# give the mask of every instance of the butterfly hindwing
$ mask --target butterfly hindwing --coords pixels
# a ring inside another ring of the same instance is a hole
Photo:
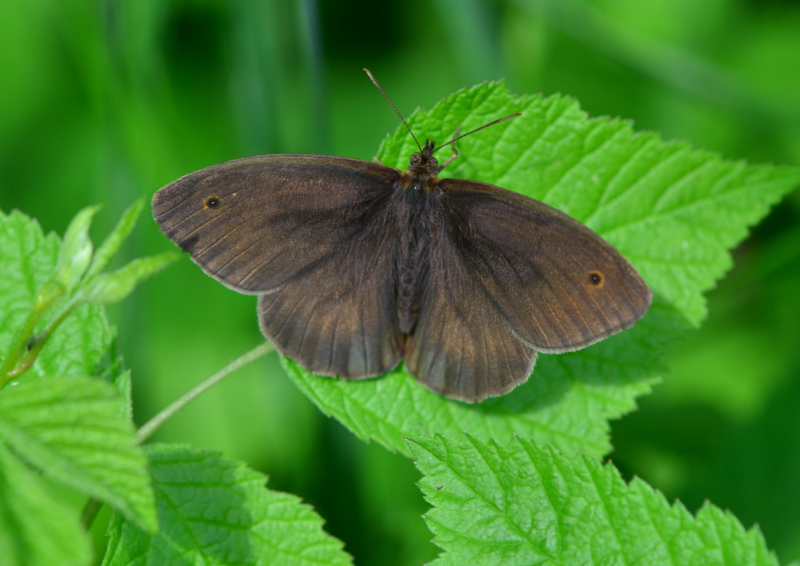
[[[395,243],[392,239],[397,231],[393,215],[384,207],[358,232],[323,257],[286,280],[280,288],[260,296],[258,304],[259,321],[263,333],[277,345],[282,353],[298,361],[312,372],[321,375],[338,375],[345,378],[374,376],[393,368],[401,357],[404,338],[399,329],[395,298],[394,274],[395,268]]]
[[[470,402],[481,401],[487,397],[504,394],[527,379],[532,370],[536,354],[533,348],[519,340],[488,295],[484,286],[459,248],[457,237],[446,225],[437,225],[431,241],[430,258],[430,274],[421,298],[419,317],[412,334],[406,342],[405,365],[412,374],[427,387],[447,396]]]

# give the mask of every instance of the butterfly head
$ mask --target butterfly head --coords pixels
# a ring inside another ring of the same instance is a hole
[[[410,157],[409,172],[417,175],[427,174],[431,174],[435,175],[439,170],[438,161],[432,154],[435,148],[435,142],[427,139],[421,152],[415,153]]]
[[[435,185],[435,180],[440,168],[437,159],[431,155],[435,149],[435,142],[427,139],[421,151],[412,155],[409,164],[408,169],[404,176],[406,180],[406,185],[415,190],[427,189],[429,192]]]

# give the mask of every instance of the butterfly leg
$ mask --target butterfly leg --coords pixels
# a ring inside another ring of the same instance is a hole
[[[450,144],[452,145],[453,153],[443,164],[439,167],[437,172],[442,170],[454,160],[458,157],[457,149],[454,142],[458,137],[459,131],[460,133],[461,126],[458,126],[454,132],[453,136],[452,136]]]

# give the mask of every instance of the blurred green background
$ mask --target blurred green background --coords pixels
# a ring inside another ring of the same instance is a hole
[[[357,1],[137,0],[125,1],[1,0],[0,5],[0,209],[17,208],[39,219],[45,230],[62,233],[73,214],[90,203],[105,204],[94,231],[96,242],[109,230],[125,206],[191,170],[241,156],[277,152],[326,153],[371,159],[384,135],[398,126],[397,118],[360,69],[370,67],[405,116],[418,105],[426,107],[464,85],[506,77],[512,92],[562,93],[576,97],[590,114],[632,118],[637,128],[656,130],[735,159],[782,164],[800,164],[800,3],[788,0],[455,0]],[[694,512],[706,498],[734,512],[748,528],[756,522],[783,561],[800,556],[800,199],[796,193],[777,208],[735,253],[736,267],[709,295],[709,319],[702,329],[671,345],[666,355],[671,371],[634,414],[612,424],[614,461],[628,478],[637,474]],[[270,487],[299,494],[326,518],[328,531],[344,540],[358,564],[420,564],[438,553],[420,516],[427,508],[414,483],[420,477],[409,460],[360,441],[320,412],[292,386],[272,355],[228,380],[167,424],[157,439],[216,448],[270,475]],[[140,424],[200,380],[260,342],[253,297],[239,296],[210,279],[185,257],[111,312],[128,366],[132,368],[136,419]],[[146,216],[125,251],[129,258],[173,248]]]

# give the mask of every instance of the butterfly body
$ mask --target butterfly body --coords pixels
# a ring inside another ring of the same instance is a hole
[[[470,403],[505,393],[529,377],[538,351],[557,353],[581,348],[635,324],[651,304],[650,290],[623,256],[588,228],[552,207],[499,187],[474,181],[439,178],[431,141],[412,157],[407,172],[351,158],[299,154],[271,155],[234,160],[189,174],[155,193],[152,212],[162,231],[210,275],[239,292],[259,295],[258,310],[261,329],[280,351],[315,373],[354,379],[379,375],[403,361],[409,372],[430,389]]]

